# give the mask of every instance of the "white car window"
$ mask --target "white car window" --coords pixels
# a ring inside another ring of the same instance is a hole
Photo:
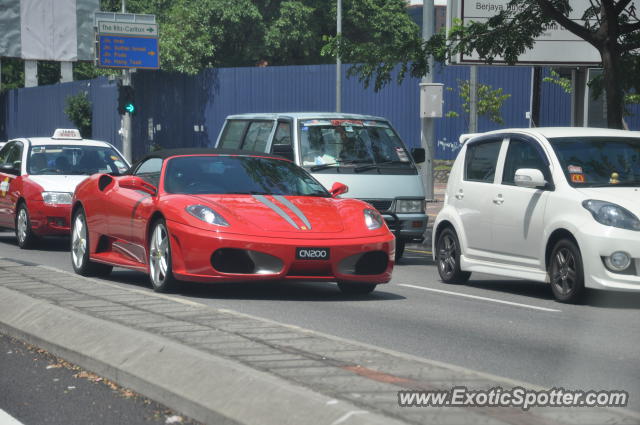
[[[465,180],[470,181],[493,183],[495,175],[498,157],[503,140],[491,140],[470,144],[467,148],[465,160]]]

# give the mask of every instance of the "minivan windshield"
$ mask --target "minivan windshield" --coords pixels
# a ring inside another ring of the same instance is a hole
[[[569,183],[574,187],[640,186],[640,138],[573,137],[550,138],[549,139]]]
[[[110,173],[114,175],[124,174],[128,169],[126,162],[114,149],[108,146],[59,145],[33,145],[30,150],[27,162],[27,170],[29,175],[88,175],[96,173]]]
[[[410,158],[401,140],[387,122],[374,120],[334,119],[309,119],[300,121],[299,128],[300,149],[303,166],[310,166],[312,171],[341,166],[355,167],[355,171],[364,170],[380,167],[392,167],[413,168]]]

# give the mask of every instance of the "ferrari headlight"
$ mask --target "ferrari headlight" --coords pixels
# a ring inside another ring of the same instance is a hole
[[[73,194],[68,192],[43,192],[42,197],[45,204],[52,205],[70,205],[72,201]]]
[[[595,220],[604,225],[636,231],[640,231],[640,220],[632,213],[626,209],[616,204],[604,201],[594,200],[587,200],[582,203],[583,207],[590,211]]]
[[[424,213],[424,200],[416,199],[396,199],[395,213]]]
[[[382,217],[378,211],[373,209],[364,209],[364,214],[365,224],[369,230],[374,230],[379,229],[383,225],[384,221]]]
[[[221,226],[229,226],[229,224],[222,216],[217,213],[212,209],[206,206],[202,205],[191,205],[186,207],[186,211],[193,216],[201,220],[210,224]]]

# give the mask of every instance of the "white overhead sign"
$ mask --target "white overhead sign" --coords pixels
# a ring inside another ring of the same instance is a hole
[[[601,58],[597,49],[553,21],[547,28],[536,40],[532,49],[527,50],[519,56],[517,64],[524,65],[540,64],[545,65],[595,65],[600,64]],[[508,7],[509,0],[449,0],[447,10],[447,24],[449,28],[453,25],[453,19],[460,19],[465,25],[473,21],[478,22],[485,22]],[[573,10],[569,17],[581,25],[585,24],[581,19],[585,10],[591,6],[590,0],[569,0]],[[453,59],[451,63],[468,64],[483,64],[475,50],[472,55],[459,55]],[[505,64],[504,58],[498,57],[494,59],[494,64]]]
[[[147,36],[158,37],[158,24],[138,23],[107,21],[99,21],[97,24],[97,33],[102,34],[129,35]]]

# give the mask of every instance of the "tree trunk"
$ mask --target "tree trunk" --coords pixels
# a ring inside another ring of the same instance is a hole
[[[603,45],[600,51],[604,70],[604,86],[606,99],[607,113],[607,123],[609,128],[623,129],[623,91],[620,82],[620,67],[619,69],[620,56],[615,43],[608,42]]]

